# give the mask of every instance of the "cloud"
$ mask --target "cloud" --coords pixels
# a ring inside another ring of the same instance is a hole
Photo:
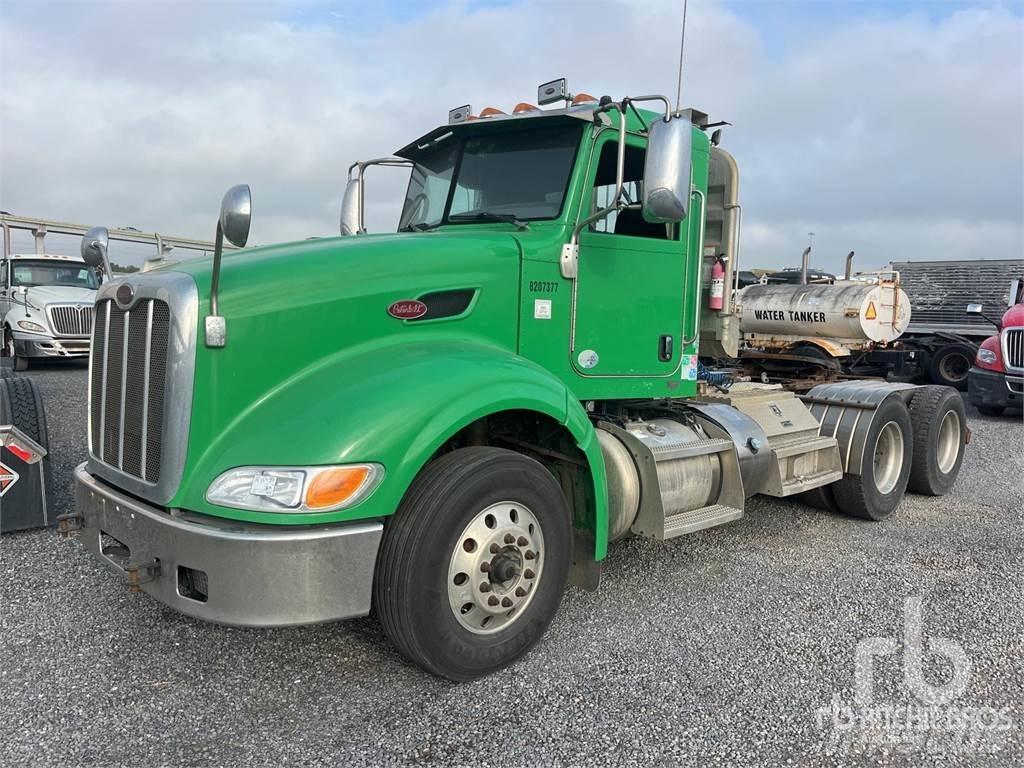
[[[337,232],[337,209],[349,162],[387,154],[444,121],[448,109],[461,103],[509,108],[551,77],[566,75],[574,88],[599,94],[675,93],[678,7],[668,2],[588,3],[586,14],[576,4],[529,1],[482,7],[454,1],[402,18],[402,5],[385,13],[271,3],[4,5],[0,41],[0,208],[21,214],[211,238],[219,199],[226,186],[247,180],[255,191],[254,242],[271,242]],[[937,18],[911,12],[806,22],[789,35],[759,30],[738,7],[694,1],[688,19],[684,100],[733,123],[723,143],[741,163],[745,265],[778,266],[796,263],[809,231],[815,231],[815,264],[838,269],[847,250],[856,249],[862,267],[880,266],[890,259],[1008,257],[1024,253],[1024,22],[1004,7],[958,10]],[[405,181],[401,171],[370,169],[367,207],[371,230],[393,229]]]

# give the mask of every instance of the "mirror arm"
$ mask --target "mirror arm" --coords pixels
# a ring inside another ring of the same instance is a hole
[[[210,313],[205,319],[205,345],[212,348],[223,348],[226,344],[226,320],[219,315],[219,305],[218,301],[219,281],[224,238],[222,224],[218,221],[216,232],[211,279],[210,306]]]

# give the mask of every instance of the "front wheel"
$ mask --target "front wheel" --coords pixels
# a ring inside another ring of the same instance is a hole
[[[22,372],[28,369],[28,359],[17,355],[14,337],[10,331],[7,329],[4,333],[3,353],[5,357],[10,359],[13,370]]]
[[[968,374],[976,355],[976,349],[967,344],[959,343],[954,343],[942,347],[932,358],[929,371],[931,380],[938,385],[948,386],[960,390],[966,390],[968,385]]]
[[[459,449],[432,462],[417,477],[395,515],[387,522],[378,559],[373,601],[386,634],[405,657],[430,672],[454,680],[470,680],[509,665],[535,645],[548,627],[562,599],[571,560],[572,535],[568,507],[556,479],[538,462],[509,450],[485,447]]]

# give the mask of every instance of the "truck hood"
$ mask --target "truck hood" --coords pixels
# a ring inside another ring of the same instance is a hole
[[[272,314],[279,311],[289,312],[301,305],[336,305],[339,301],[378,292],[382,299],[391,298],[376,310],[383,314],[390,301],[417,298],[417,294],[431,290],[492,279],[498,271],[509,277],[514,264],[517,273],[520,247],[512,234],[476,230],[463,232],[405,233],[326,238],[227,252],[223,258],[220,281],[220,312],[227,317]],[[191,274],[197,283],[201,304],[208,300],[213,257],[206,257],[172,265],[167,268]]]
[[[96,291],[89,289],[70,286],[39,286],[27,288],[29,302],[36,307],[43,308],[48,304],[59,303],[74,303],[91,304],[95,301]]]

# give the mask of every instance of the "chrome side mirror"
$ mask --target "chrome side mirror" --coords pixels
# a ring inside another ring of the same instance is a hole
[[[360,182],[358,176],[348,180],[343,196],[340,214],[340,233],[344,236],[361,234],[361,225],[359,213],[360,205]]]
[[[681,221],[686,217],[691,191],[691,155],[693,126],[688,118],[673,116],[667,120],[659,119],[650,126],[644,170],[644,183],[642,207],[643,218],[650,223],[668,223]]]
[[[107,253],[109,241],[109,234],[107,228],[100,226],[89,228],[81,242],[81,255],[86,264],[100,270],[106,277],[112,277],[107,257]]]
[[[983,309],[983,304],[972,303],[967,305],[966,309],[966,313],[969,314],[982,315]]]
[[[240,248],[245,246],[249,235],[251,220],[251,191],[248,185],[243,184],[231,187],[225,194],[221,205],[219,222],[224,236],[230,243]]]

